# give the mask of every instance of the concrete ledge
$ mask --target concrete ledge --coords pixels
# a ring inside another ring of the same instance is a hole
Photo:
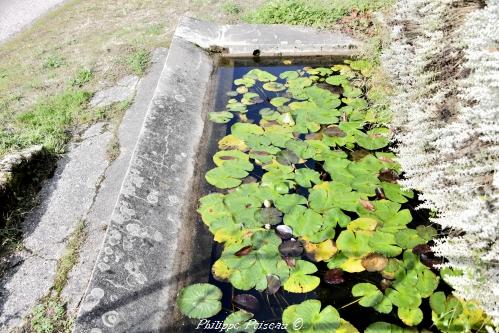
[[[84,299],[81,304],[74,331],[95,333],[116,332],[170,332],[183,330],[175,309],[175,294],[188,280],[208,278],[210,251],[206,233],[196,217],[197,196],[210,146],[211,124],[205,124],[206,114],[213,109],[213,76],[219,55],[236,56],[251,55],[256,48],[262,56],[284,54],[292,56],[315,55],[349,56],[358,44],[352,38],[336,33],[320,33],[309,29],[296,27],[250,25],[220,26],[186,18],[181,20],[172,42],[166,63],[147,114],[145,122],[107,232],[105,240]]]

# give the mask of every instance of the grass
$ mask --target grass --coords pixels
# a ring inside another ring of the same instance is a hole
[[[43,144],[50,152],[57,153],[63,153],[66,142],[71,138],[70,130],[76,123],[78,118],[84,111],[91,94],[81,90],[68,90],[58,95],[44,100],[36,104],[28,111],[17,114],[14,118],[10,129],[4,129],[0,130],[0,156],[13,148],[20,149],[36,144]]]
[[[306,25],[321,28],[331,27],[335,24],[342,18],[354,11],[361,12],[373,11],[385,8],[394,2],[393,0],[334,0],[330,1],[320,0],[274,0],[268,2],[262,6],[244,16],[244,20],[250,23],[277,24]]]
[[[71,79],[70,84],[73,87],[81,88],[83,86],[87,83],[91,81],[94,75],[94,74],[91,69],[83,68],[78,70],[73,79]]]
[[[132,54],[131,53],[127,59],[127,63],[133,73],[140,75],[144,74],[144,73],[148,66],[150,62],[150,52],[144,49],[140,49],[136,51],[135,50]]]

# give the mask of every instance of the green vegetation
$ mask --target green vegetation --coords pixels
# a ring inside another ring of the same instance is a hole
[[[80,88],[87,83],[92,79],[94,75],[92,71],[91,70],[86,68],[83,68],[78,70],[74,78],[70,81],[70,86]]]
[[[266,3],[256,10],[245,15],[243,19],[250,23],[281,24],[303,25],[323,28],[330,27],[339,21],[343,17],[354,11],[363,12],[377,10],[390,6],[395,1],[377,0],[336,0],[330,1],[312,0],[308,1],[304,0],[275,0]]]
[[[57,68],[61,67],[64,63],[64,58],[61,57],[57,55],[54,55],[47,58],[43,66],[45,68]]]
[[[72,320],[68,319],[66,314],[66,310],[63,304],[62,305],[58,299],[53,299],[51,298],[36,306],[33,310],[30,320],[30,331],[33,331],[37,333],[69,333],[72,329]]]
[[[376,66],[368,60],[351,60],[329,67],[306,67],[277,74],[254,68],[234,81],[235,90],[228,92],[227,110],[210,113],[208,118],[216,123],[226,123],[235,118],[229,133],[219,141],[219,151],[213,155],[214,167],[205,174],[206,181],[220,191],[201,197],[198,212],[216,241],[223,245],[223,251],[212,267],[213,276],[218,281],[230,283],[234,289],[233,305],[238,309],[237,319],[248,321],[260,308],[259,301],[251,295],[238,292],[255,289],[276,296],[281,289],[290,293],[302,294],[312,292],[318,288],[322,280],[329,284],[343,284],[355,274],[354,283],[344,286],[351,289],[352,298],[347,305],[373,308],[377,313],[397,315],[398,320],[391,323],[373,323],[368,329],[372,331],[385,325],[395,328],[403,324],[409,329],[421,324],[425,316],[439,326],[480,328],[488,320],[482,311],[466,302],[453,299],[451,305],[441,305],[443,282],[432,270],[440,260],[434,256],[428,243],[438,234],[434,227],[422,225],[423,221],[414,221],[407,203],[415,194],[397,183],[402,171],[394,154],[386,150],[390,142],[392,132],[385,126],[386,118],[376,107],[376,99],[371,92],[371,78],[376,72]],[[329,332],[342,329],[352,332],[359,332],[352,325],[340,318],[341,308],[337,310],[330,305],[321,310],[321,301],[310,300],[287,306],[283,313],[283,322],[292,324],[299,317],[304,325],[298,330],[288,327],[289,332]],[[186,287],[179,295],[178,302],[181,311],[191,318],[209,318],[220,311],[220,289],[208,284]],[[450,325],[447,310],[456,303],[467,309],[475,309],[476,314],[459,316],[459,322]],[[423,312],[421,305],[424,299],[433,299],[433,312]],[[232,322],[237,315],[228,311],[227,321]]]
[[[139,49],[128,56],[127,61],[128,66],[130,67],[131,71],[138,75],[143,75],[148,66],[150,61],[150,54],[147,50],[143,49]]]
[[[53,289],[57,294],[61,293],[67,281],[68,275],[71,270],[77,262],[79,257],[79,253],[80,249],[84,242],[86,237],[85,222],[81,221],[75,229],[69,238],[64,255],[59,259],[57,266],[56,274],[54,282]]]
[[[50,151],[54,153],[60,153],[64,151],[66,142],[72,137],[69,132],[77,123],[77,117],[82,116],[91,94],[87,92],[79,90],[68,90],[61,94],[40,102],[34,106],[31,110],[20,114],[15,117],[15,121],[11,129],[5,129],[0,131],[0,156],[12,148],[21,149],[36,144],[42,144]]]
[[[230,2],[226,2],[223,6],[223,9],[226,14],[232,15],[236,15],[240,14],[241,10],[241,7],[236,3],[232,1],[228,1]]]

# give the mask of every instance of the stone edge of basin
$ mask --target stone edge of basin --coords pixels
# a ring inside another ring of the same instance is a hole
[[[173,315],[178,282],[175,259],[184,244],[179,244],[179,236],[185,217],[185,209],[193,205],[189,202],[197,158],[201,146],[206,115],[212,106],[212,83],[216,65],[213,53],[221,53],[228,56],[251,56],[254,50],[259,50],[261,56],[284,55],[292,56],[313,55],[327,55],[350,56],[360,43],[348,36],[335,32],[319,32],[304,27],[272,25],[218,25],[189,18],[182,18],[175,33],[162,73],[146,115],[145,121],[117,202],[89,284],[75,321],[74,333],[141,332],[164,332]]]

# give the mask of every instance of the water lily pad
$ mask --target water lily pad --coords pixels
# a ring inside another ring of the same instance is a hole
[[[300,159],[293,151],[286,149],[285,149],[276,154],[276,158],[279,163],[285,165],[292,165],[297,163],[301,160]]]
[[[366,231],[359,231],[355,233],[349,230],[343,230],[340,234],[336,242],[336,245],[340,251],[348,257],[360,258],[372,252],[372,248],[369,246],[368,241],[370,236],[370,232]]]
[[[286,88],[283,84],[275,82],[268,82],[264,84],[263,83],[263,88],[268,91],[275,92],[282,91],[286,89]]]
[[[290,271],[290,275],[286,282],[283,284],[283,288],[287,291],[297,293],[306,293],[311,291],[315,289],[320,283],[320,278],[310,275],[317,271],[317,267],[313,264],[309,262],[302,260],[296,260],[295,266]]]
[[[338,268],[334,268],[327,271],[324,275],[323,280],[328,284],[336,285],[345,282],[345,278],[342,270]]]
[[[307,241],[304,242],[304,248],[308,258],[315,262],[323,261],[327,261],[333,256],[337,253],[338,249],[336,247],[330,239],[329,239],[319,243],[314,243]]]
[[[284,217],[284,223],[292,228],[295,235],[307,238],[309,241],[318,243],[334,237],[336,222],[334,219],[327,219],[312,209],[308,209],[303,206],[296,206],[288,213]]]
[[[257,68],[250,70],[246,75],[245,73],[244,78],[249,78],[263,82],[266,82],[273,81],[277,80],[277,77],[270,73],[266,71]]]
[[[236,92],[239,94],[244,94],[248,92],[248,87],[244,86],[239,86],[238,88],[237,86]]]
[[[377,322],[370,325],[366,328],[365,333],[416,333],[419,332],[415,329],[402,328],[393,324],[388,323],[384,322]]]
[[[362,75],[366,77],[370,77],[372,74],[373,69],[373,65],[370,61],[366,60],[358,60],[352,61],[346,60],[345,62],[349,64],[351,68],[355,70],[360,71]]]
[[[333,72],[330,68],[320,67],[316,67],[318,68],[313,68],[306,70],[307,73],[313,75],[317,75],[324,76],[332,74]]]
[[[260,303],[256,297],[252,295],[248,294],[237,294],[232,300],[232,304],[233,302],[234,306],[240,309],[254,314],[258,312],[260,309]]]
[[[307,199],[304,197],[300,195],[296,194],[286,194],[282,196],[281,196],[276,200],[275,205],[278,209],[284,213],[289,213],[295,206],[307,204]]]
[[[222,297],[222,291],[217,287],[207,283],[200,283],[191,285],[181,290],[177,298],[177,303],[181,312],[190,318],[199,319],[212,317],[213,316],[220,312],[222,306],[220,301]]]
[[[291,80],[295,79],[299,77],[299,73],[296,71],[285,71],[278,75],[282,79]]]
[[[244,78],[236,79],[234,82],[234,84],[239,85],[243,85],[249,88],[250,87],[254,86],[256,82],[255,80],[249,77],[242,77]]]
[[[244,104],[239,102],[236,102],[232,103],[228,103],[226,107],[227,109],[228,110],[232,112],[246,113],[248,110],[247,111],[247,106]]]
[[[253,319],[253,314],[245,311],[241,310],[232,313],[225,318],[224,322],[224,326],[228,328],[224,331],[227,333],[255,333],[257,329],[258,323]]]
[[[285,97],[275,97],[270,100],[270,104],[271,104],[276,107],[280,107],[284,105],[286,103],[290,101],[290,99]]]
[[[242,151],[246,151],[248,148],[244,141],[239,138],[238,138],[231,134],[232,135],[228,135],[221,139],[218,143],[219,148],[223,150],[234,150],[236,149]]]
[[[297,257],[301,256],[304,250],[303,246],[301,242],[296,240],[287,240],[289,241],[285,241],[280,244],[278,249],[281,255],[285,257]]]
[[[363,257],[361,262],[363,267],[369,272],[383,271],[387,265],[388,263],[388,258],[385,256],[381,254],[375,253],[371,253],[364,257]]]
[[[399,307],[397,312],[398,316],[402,321],[405,324],[409,326],[414,326],[419,324],[423,319],[423,315],[422,311],[418,308],[401,308]]]
[[[282,212],[278,210],[279,209],[272,207],[268,207],[270,208],[262,208],[258,209],[255,215],[256,220],[263,224],[277,225],[278,224],[282,222]]]
[[[297,169],[295,172],[295,179],[298,185],[299,185],[306,188],[310,188],[313,184],[317,184],[321,182],[320,177],[320,173],[314,170],[306,168],[300,168],[302,169]]]
[[[354,285],[352,289],[352,295],[355,297],[361,297],[360,302],[359,300],[359,305],[366,307],[372,307],[379,303],[383,299],[383,295],[381,291],[374,285],[369,283],[359,283]]]
[[[401,247],[407,249],[413,248],[414,247],[420,244],[422,244],[426,243],[426,241],[420,237],[417,231],[413,229],[405,229],[398,231],[395,235],[397,244]]]
[[[356,136],[357,144],[363,148],[370,150],[375,150],[383,148],[387,146],[390,140],[391,135],[390,134],[390,130],[386,128],[377,128],[370,130],[365,134],[357,134]]]
[[[335,308],[331,306],[326,306],[321,312],[321,302],[317,300],[307,300],[299,304],[290,306],[285,309],[282,316],[283,323],[288,326],[288,332],[315,333],[327,333],[336,332],[336,329],[340,327],[341,321],[340,316]],[[301,325],[297,326],[292,325],[300,322]]]
[[[263,101],[261,97],[256,93],[250,92],[248,92],[244,94],[241,100],[241,103],[244,105],[251,105],[255,104],[260,103]]]
[[[341,75],[335,75],[331,76],[326,79],[326,83],[337,86],[341,85],[348,84],[348,80],[345,76]]]
[[[229,112],[225,111],[218,111],[216,112],[209,112],[208,117],[209,120],[216,123],[226,123],[230,121],[233,117],[233,114]]]
[[[275,275],[268,275],[267,278],[267,289],[266,291],[267,293],[272,295],[278,292],[281,286],[281,282],[279,276]]]

